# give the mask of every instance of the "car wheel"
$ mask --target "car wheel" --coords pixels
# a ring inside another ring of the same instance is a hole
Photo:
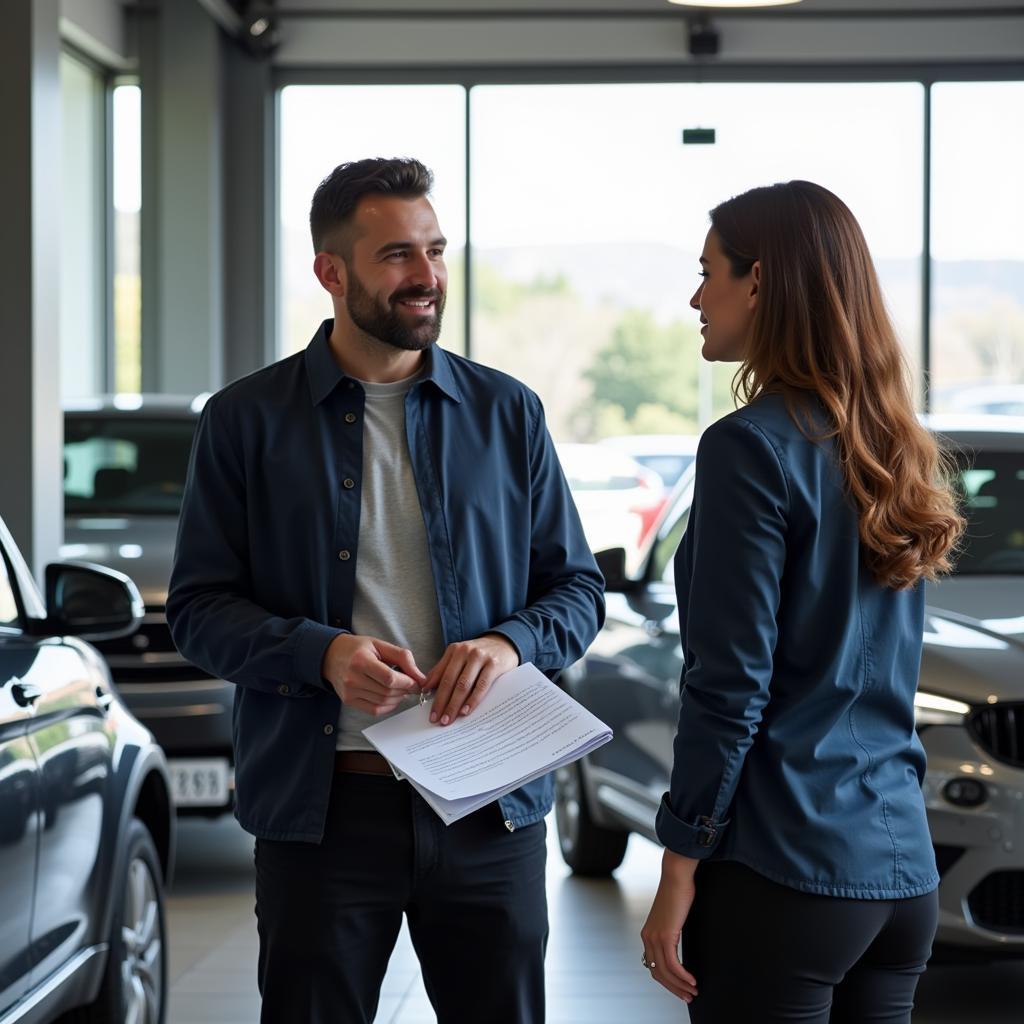
[[[621,863],[624,857],[629,837],[628,831],[607,828],[596,823],[591,815],[583,783],[581,762],[576,762],[556,770],[555,787],[555,815],[562,858],[575,874],[590,877],[604,877],[610,875]]]
[[[160,861],[149,832],[141,821],[133,819],[128,831],[124,867],[112,894],[116,907],[110,940],[109,957],[100,991],[94,1003],[81,1009],[71,1020],[78,1024],[164,1024],[166,1007],[166,954],[164,902]]]

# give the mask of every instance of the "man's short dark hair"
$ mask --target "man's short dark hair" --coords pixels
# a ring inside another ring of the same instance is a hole
[[[433,174],[425,165],[413,158],[370,158],[338,165],[318,186],[313,197],[310,213],[310,228],[315,252],[330,248],[331,243],[338,245],[338,231],[351,221],[357,205],[363,196],[371,194],[391,195],[406,198],[418,198],[428,194],[433,184]]]

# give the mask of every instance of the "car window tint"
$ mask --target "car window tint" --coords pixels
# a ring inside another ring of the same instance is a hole
[[[685,470],[694,460],[695,456],[691,455],[639,455],[634,457],[645,467],[657,473],[662,479],[667,488],[674,486]]]
[[[68,417],[65,426],[64,457],[65,514],[177,515],[180,510],[195,422],[185,419],[146,419],[138,417]]]
[[[673,567],[674,557],[685,531],[689,516],[689,508],[686,508],[665,533],[661,537],[655,545],[652,555],[652,564],[649,579],[670,582],[674,582],[674,571]]]
[[[18,628],[19,624],[19,615],[17,602],[6,559],[0,553],[0,627]]]
[[[956,573],[961,574],[1024,574],[1024,455],[1012,452],[987,452],[979,449],[969,458],[961,458],[956,484],[962,510],[968,522],[962,546],[956,560]]]

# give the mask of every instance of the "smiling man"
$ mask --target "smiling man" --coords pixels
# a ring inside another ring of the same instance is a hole
[[[305,351],[231,384],[207,403],[197,431],[167,609],[175,641],[184,656],[216,675],[235,681],[236,816],[256,838],[259,975],[264,1024],[373,1021],[384,971],[405,915],[421,963],[426,988],[441,1023],[535,1024],[544,1018],[543,956],[547,933],[544,824],[553,797],[550,777],[535,781],[448,827],[371,748],[361,729],[432,695],[431,717],[440,729],[473,710],[503,673],[528,660],[552,677],[581,656],[603,622],[603,582],[587,546],[535,394],[508,376],[447,353],[437,345],[446,295],[445,241],[428,198],[432,175],[419,161],[370,159],[339,166],[317,187],[311,211],[315,275],[332,299],[335,317],[322,325]]]

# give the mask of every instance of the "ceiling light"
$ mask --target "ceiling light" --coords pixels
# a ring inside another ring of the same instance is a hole
[[[708,8],[746,8],[790,5],[802,2],[802,0],[668,0],[669,3],[684,6]]]

